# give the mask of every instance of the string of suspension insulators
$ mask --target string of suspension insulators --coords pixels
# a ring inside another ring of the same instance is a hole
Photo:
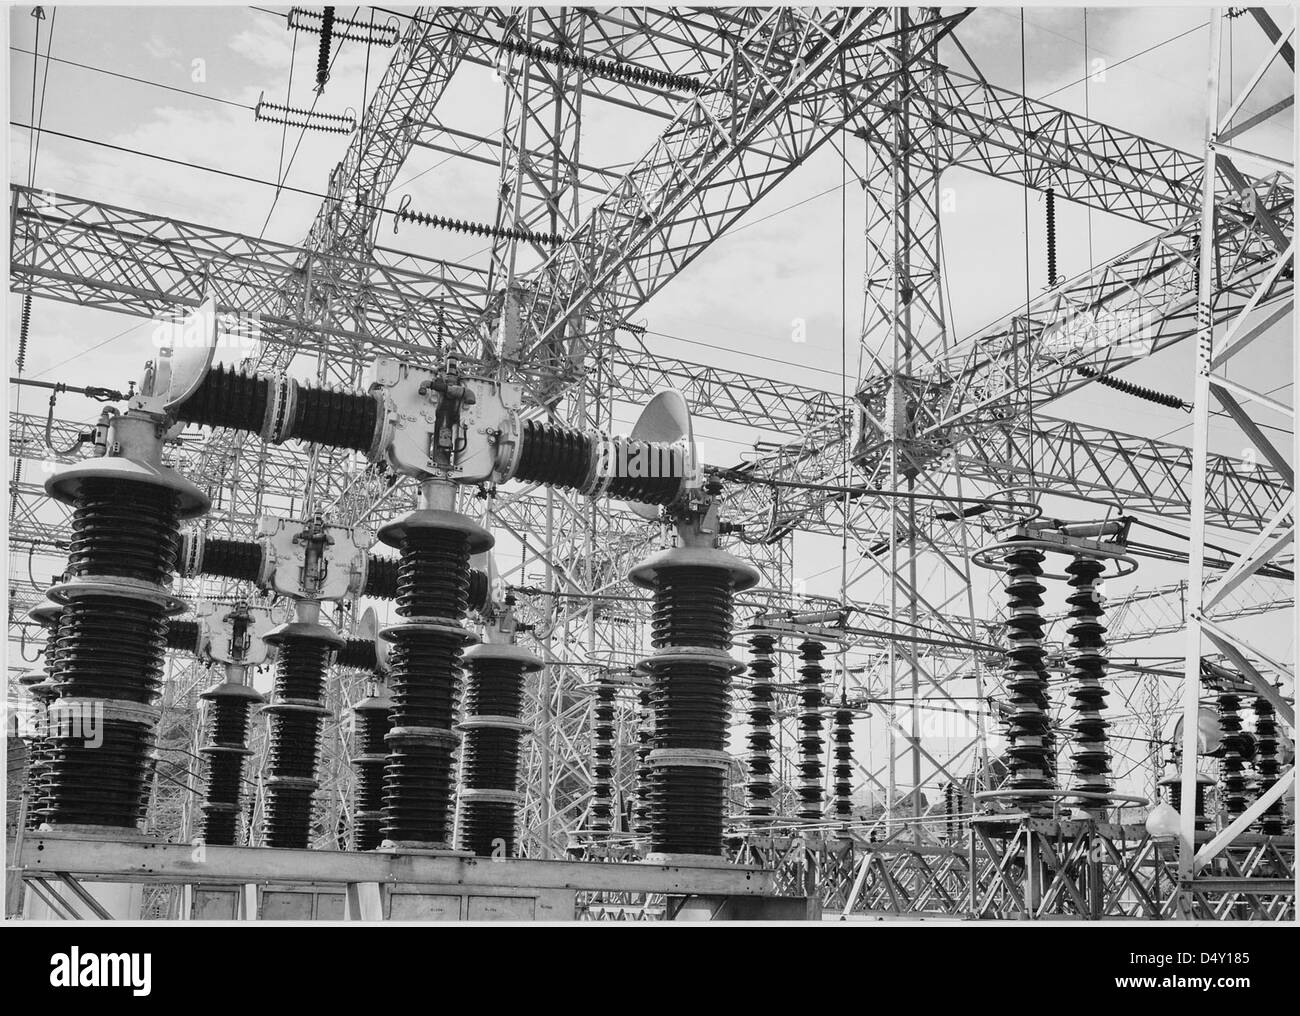
[[[1071,726],[1074,733],[1071,741],[1074,789],[1090,793],[1109,793],[1113,788],[1109,781],[1110,763],[1106,732],[1108,724],[1102,717],[1107,692],[1102,682],[1107,668],[1104,640],[1103,608],[1097,584],[1105,566],[1100,560],[1084,555],[1077,555],[1066,569],[1073,592],[1066,598],[1070,608],[1070,691],[1077,716]],[[1105,801],[1082,797],[1077,800],[1077,807],[1097,817],[1105,816]]]
[[[1279,742],[1275,711],[1273,705],[1264,697],[1257,697],[1254,701],[1256,748],[1256,767],[1259,777],[1259,794],[1262,795],[1277,783],[1280,769],[1278,753]],[[1281,799],[1268,806],[1261,817],[1260,828],[1265,835],[1280,835],[1283,831]]]
[[[1049,287],[1055,287],[1058,281],[1057,268],[1057,256],[1055,202],[1054,188],[1047,188],[1046,193],[1047,268]]]
[[[1083,364],[1075,364],[1074,369],[1077,373],[1113,390],[1170,408],[1189,409],[1192,407],[1179,397],[1164,393],[1111,376],[1102,375],[1095,369]]]
[[[774,662],[772,658],[774,639],[771,635],[757,634],[750,638],[751,658],[749,669],[751,680],[749,718],[749,753],[747,758],[748,778],[747,786],[748,814],[755,817],[768,816],[773,813],[772,759],[774,700],[775,687],[773,682]]]
[[[399,222],[407,222],[479,236],[519,240],[540,245],[555,246],[562,242],[562,238],[553,233],[544,233],[528,230],[492,226],[484,223],[455,219],[444,216],[410,211],[411,195],[406,195],[402,200],[397,211],[393,213],[395,234]]]
[[[395,23],[373,24],[331,14],[331,32],[334,39],[360,42],[369,45],[391,47],[397,43],[400,34]],[[314,34],[323,33],[326,14],[296,7],[291,9],[287,21],[287,26],[290,30],[307,32]],[[333,7],[325,9],[329,12],[335,11]]]
[[[1045,589],[1040,580],[1044,553],[1032,547],[1007,549],[1003,559],[1008,599],[1007,633],[1008,643],[1005,685],[1010,695],[1013,712],[1007,731],[1010,775],[1007,786],[1014,791],[1055,789],[1054,741],[1050,728],[1048,684],[1043,643],[1042,595]],[[1033,811],[1047,811],[1051,806],[1035,796],[1012,798],[1019,807]]]
[[[316,93],[321,95],[329,76],[330,63],[329,59],[333,33],[335,10],[334,6],[326,6],[322,13],[320,29],[320,39],[316,80]]]
[[[355,118],[349,114],[332,114],[317,112],[312,110],[278,104],[260,98],[254,109],[256,121],[275,123],[298,128],[338,134],[348,134],[354,131],[356,126]]]
[[[799,719],[800,741],[800,756],[799,819],[818,821],[822,815],[824,741],[821,734],[823,723],[822,717],[824,670],[822,662],[825,647],[822,643],[809,639],[800,644],[799,649],[802,662],[799,694],[801,703]]]
[[[686,76],[604,59],[568,53],[561,49],[513,39],[503,39],[500,44],[502,48],[512,53],[559,66],[576,68],[592,76],[626,83],[693,93],[697,94],[704,89],[704,85],[696,79]]]
[[[22,304],[16,362],[17,373],[21,376],[24,372],[26,359],[31,311],[31,304],[32,298],[30,293],[24,295]]]

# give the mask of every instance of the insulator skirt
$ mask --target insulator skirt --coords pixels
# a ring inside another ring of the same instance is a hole
[[[409,530],[403,545],[399,566],[397,604],[399,614],[404,617],[439,617],[460,619],[467,610],[469,579],[469,539],[465,533],[453,530],[422,528]]]
[[[365,584],[363,588],[363,596],[384,599],[395,599],[397,595],[400,563],[398,559],[371,555],[368,560]]]
[[[626,462],[626,468],[620,463],[616,463],[614,476],[610,478],[606,490],[610,497],[621,500],[654,504],[670,504],[680,496],[687,466],[681,447],[662,443],[625,440],[620,443],[616,454]]]
[[[524,482],[545,484],[566,489],[580,489],[584,486],[590,469],[592,450],[592,436],[565,426],[527,419],[523,426],[514,477]]]
[[[681,766],[655,767],[651,776],[650,812],[652,849],[659,852],[714,855],[720,854],[725,806],[726,774],[714,768]]]
[[[611,440],[601,438],[594,432],[583,432],[561,425],[534,420],[524,421],[513,477],[520,480],[591,493],[605,480],[604,492],[615,499],[669,505],[680,493],[687,467],[681,447],[666,443],[631,440],[623,438]],[[594,461],[598,455],[610,454],[609,461]],[[604,452],[597,452],[598,441]]]
[[[453,791],[452,750],[448,747],[419,744],[406,744],[390,753],[385,767],[383,832],[387,838],[396,841],[433,842],[448,842]]]
[[[1004,685],[1010,696],[1013,713],[1007,728],[1010,777],[1007,783],[1012,790],[1040,790],[1055,788],[1055,763],[1054,740],[1050,724],[1047,673],[1044,664],[1046,653],[1043,647],[1042,593],[1046,590],[1041,583],[1043,553],[1033,548],[1015,548],[1006,552],[1003,557],[1008,603],[1008,662]],[[1027,796],[1012,800],[1016,805],[1029,811],[1040,812],[1051,807],[1041,799]]]
[[[1271,702],[1261,696],[1254,700],[1256,748],[1255,764],[1259,779],[1259,792],[1261,796],[1277,783],[1280,771],[1278,730],[1275,710]],[[1260,830],[1267,835],[1279,835],[1283,833],[1282,802],[1278,800],[1269,805],[1260,818]]]
[[[516,728],[471,726],[464,730],[461,750],[462,786],[467,790],[489,789],[514,792],[518,788],[521,751],[521,732]],[[517,660],[475,656],[467,662],[465,685],[465,714],[467,718],[478,716],[499,716],[518,719],[523,707],[524,685],[524,664]],[[507,856],[513,856],[516,847],[517,807],[514,803],[477,799],[471,795],[461,800],[458,839],[459,848],[490,856],[496,848],[502,848]]]
[[[100,744],[96,747],[79,731],[61,732],[57,723],[52,727],[49,739],[52,750],[46,777],[49,788],[47,819],[52,824],[87,824],[134,828],[143,820],[153,768],[153,730],[149,724],[104,718],[98,721]]]
[[[373,444],[378,416],[378,401],[369,395],[304,386],[299,386],[293,416],[285,436],[306,443],[314,443],[366,452]]]
[[[650,661],[655,750],[690,749],[723,752],[727,746],[730,666],[701,660],[658,662]],[[730,574],[725,568],[665,565],[655,572],[651,643],[659,651],[693,647],[725,651],[730,648],[733,599]],[[684,764],[653,766],[650,781],[651,850],[716,855],[721,852],[726,783],[725,773],[716,769]]]
[[[152,704],[161,686],[166,638],[166,624],[164,608],[144,601],[96,595],[78,598],[70,602],[61,613],[57,637],[58,651],[53,674],[54,686],[63,698],[89,698]]]
[[[47,727],[47,755],[42,773],[46,794],[41,809],[50,823],[136,827],[142,819],[152,772],[153,722],[80,707],[68,707]],[[166,640],[165,608],[133,597],[96,594],[72,599],[63,609],[52,641],[56,649],[51,665],[52,688],[64,699],[102,700],[152,706],[161,683]],[[75,578],[121,578],[150,584],[163,591],[171,584],[179,542],[177,494],[171,489],[124,479],[86,477],[81,480],[73,513],[69,575]]]
[[[208,537],[204,540],[200,572],[205,575],[218,576],[255,583],[261,575],[262,547],[257,542]]]
[[[633,812],[633,830],[639,834],[648,833],[650,828],[650,802],[651,780],[653,771],[648,762],[649,755],[653,748],[653,716],[651,704],[652,697],[649,687],[642,687],[638,692],[637,736],[635,780],[635,802]]]
[[[266,378],[244,373],[223,364],[214,364],[195,393],[174,411],[177,419],[184,422],[216,428],[230,428],[247,432],[259,432],[263,426],[269,398],[269,386]]]
[[[479,856],[513,856],[516,848],[515,835],[517,806],[513,803],[476,800],[465,800],[462,805],[458,829],[458,844],[460,849],[469,851]]]
[[[268,743],[268,772],[263,831],[266,844],[272,847],[305,849],[310,846],[313,811],[314,784],[319,757],[323,714],[314,710],[293,708],[293,702],[320,706],[331,647],[327,641],[291,635],[281,640],[276,668],[274,704],[266,709],[270,716]],[[276,782],[281,779],[308,781],[312,784]]]
[[[252,700],[248,698],[222,695],[213,697],[209,702],[207,741],[202,751],[206,758],[206,784],[201,835],[205,842],[220,845],[234,845],[237,841],[237,824],[243,784],[249,714]]]
[[[1076,715],[1072,724],[1071,753],[1074,788],[1092,793],[1109,793],[1113,788],[1108,775],[1111,769],[1106,730],[1109,725],[1101,715],[1107,694],[1103,681],[1106,671],[1104,610],[1096,585],[1104,569],[1104,562],[1080,554],[1066,568],[1073,592],[1066,598],[1070,608],[1070,690]],[[1105,814],[1106,804],[1093,798],[1080,798],[1077,803],[1079,808],[1099,816]]]
[[[607,831],[611,828],[612,816],[614,730],[615,704],[615,687],[603,677],[598,683],[593,711],[592,766],[592,799],[589,810],[591,828],[596,831]]]
[[[1206,813],[1206,791],[1208,784],[1198,782],[1196,785],[1195,798],[1194,828],[1199,831],[1207,828],[1208,822],[1208,817]],[[1181,795],[1182,791],[1180,779],[1172,782],[1163,784],[1168,794],[1170,806],[1181,813]]]
[[[169,489],[148,484],[117,479],[88,477],[82,480],[73,515],[68,573],[72,576],[117,576],[165,587],[170,585],[175,568],[178,546],[177,495]]]
[[[1217,700],[1223,753],[1220,759],[1220,778],[1224,807],[1228,815],[1233,819],[1245,811],[1247,805],[1246,764],[1242,754],[1248,740],[1242,731],[1242,724],[1239,712],[1240,697],[1236,692],[1224,691],[1219,693]]]
[[[838,817],[851,816],[852,808],[851,800],[852,788],[853,764],[852,742],[853,736],[853,714],[851,710],[841,707],[835,711],[833,733],[835,765],[833,770],[834,784],[835,812]]]
[[[452,751],[449,746],[420,743],[390,735],[384,787],[383,832],[389,840],[437,843],[450,842],[454,780]],[[460,660],[464,641],[457,632],[399,629],[392,634],[389,683],[393,705],[391,717],[393,728],[432,728],[450,733],[455,721],[460,691]],[[429,527],[408,529],[401,545],[396,609],[403,618],[436,617],[459,623],[467,608],[470,548],[468,535],[458,530]]]
[[[341,668],[374,671],[378,662],[375,642],[370,639],[349,639],[344,645],[339,648],[335,660],[335,665]]]
[[[722,569],[694,566],[662,567],[657,573],[652,618],[652,645],[657,649],[669,646],[684,647],[689,646],[728,650],[731,640],[733,595],[728,575]]]
[[[391,713],[389,709],[372,706],[354,711],[353,763],[356,776],[356,786],[354,832],[355,850],[374,850],[382,844],[382,815],[384,792],[384,771],[386,766],[388,750],[386,735],[391,728]]]
[[[195,621],[185,621],[171,620],[166,623],[166,644],[169,649],[192,652],[196,651],[199,634],[199,623]]]
[[[775,688],[773,682],[774,664],[771,655],[776,641],[770,636],[760,634],[752,637],[750,641],[752,655],[749,669],[751,678],[749,718],[750,728],[748,736],[749,751],[746,761],[748,772],[747,792],[748,812],[751,816],[767,816],[773,813],[772,760],[774,704]]]
[[[801,778],[798,794],[800,801],[798,815],[801,819],[814,821],[822,817],[824,767],[824,749],[822,708],[824,701],[823,683],[825,674],[822,664],[824,645],[814,640],[807,640],[799,645],[801,661],[799,732],[800,754],[799,767]]]

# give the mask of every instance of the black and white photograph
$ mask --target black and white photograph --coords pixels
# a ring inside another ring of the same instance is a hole
[[[1282,989],[1294,970],[1265,956],[1295,919],[1295,6],[318,6],[7,4],[7,583],[4,926],[36,951],[33,984],[166,1000],[167,949],[244,950],[227,932],[272,923],[288,949],[303,927],[647,925],[868,929],[879,974],[944,926],[1013,969],[1017,949],[1053,965],[1101,946],[1080,975],[1132,999]]]

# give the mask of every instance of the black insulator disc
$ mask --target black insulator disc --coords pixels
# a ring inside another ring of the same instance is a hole
[[[656,668],[652,700],[655,713],[655,730],[654,743],[657,748],[690,748],[720,751],[726,744],[730,696],[726,672],[718,668],[696,663],[675,663]]]
[[[469,574],[469,536],[463,532],[447,529],[413,528],[407,531],[401,550],[397,595],[398,613],[404,617],[441,617],[460,619],[468,610]]]
[[[233,696],[220,696],[212,699],[208,707],[208,745],[244,747],[246,743],[249,713],[252,699]]]
[[[317,712],[299,709],[270,709],[267,768],[270,777],[314,780],[319,759],[320,741],[323,716]],[[328,642],[291,635],[280,643],[276,668],[274,697],[277,704],[290,700],[318,704],[322,696],[331,647]],[[294,784],[278,784],[268,779],[264,817],[264,838],[269,846],[304,849],[310,846],[313,792],[310,787]]]
[[[166,622],[163,608],[143,601],[104,596],[88,596],[72,600],[61,613],[57,637],[58,653],[53,675],[54,686],[64,698],[94,698],[152,704],[161,685],[166,639]]]
[[[271,783],[266,783],[264,809],[264,842],[267,847],[287,849],[307,849],[310,845],[312,827],[314,790],[308,787]]]
[[[468,788],[483,789],[516,790],[520,749],[518,732],[512,729],[485,727],[473,727],[465,730],[461,748],[461,769],[463,785]]]
[[[284,436],[307,443],[314,443],[366,452],[373,444],[378,416],[378,402],[370,395],[329,390],[299,385],[293,417]]]
[[[392,699],[391,723],[394,728],[429,728],[451,731],[459,706],[462,639],[453,632],[397,630],[391,640],[389,686]],[[452,792],[454,779],[451,748],[439,745],[415,744],[400,740],[391,742],[385,770],[382,832],[388,839],[442,844],[450,841]],[[398,613],[404,617],[439,617],[458,621],[466,612],[469,586],[469,537],[452,529],[410,528],[402,544],[397,587]]]
[[[385,599],[396,599],[398,586],[399,559],[371,555],[368,560],[365,584],[363,588],[363,596]]]
[[[481,611],[488,605],[490,593],[489,579],[487,572],[480,569],[471,568],[469,574],[469,583],[467,597],[467,609],[474,611]]]
[[[710,768],[676,766],[654,768],[651,780],[650,802],[651,824],[651,850],[659,852],[716,855],[721,851],[725,802],[726,777],[722,771]]]
[[[304,779],[314,779],[319,752],[321,717],[317,713],[299,710],[285,710],[272,713],[270,722],[268,765],[271,775]]]
[[[489,715],[518,717],[523,709],[524,677],[522,664],[517,661],[478,657],[468,662],[464,698],[464,711],[466,715]]]
[[[220,576],[242,581],[257,582],[261,573],[262,549],[257,542],[207,537],[204,541],[200,569],[203,575]]]
[[[382,829],[387,838],[398,841],[441,843],[450,842],[453,783],[452,753],[448,747],[396,742],[392,746],[385,770],[383,824]]]
[[[196,652],[199,633],[199,625],[197,621],[191,621],[169,620],[166,625],[166,644],[168,648],[176,650]]]
[[[275,693],[277,700],[295,699],[319,702],[323,692],[331,645],[325,641],[294,636],[289,636],[280,643],[276,662],[275,681]]]
[[[391,711],[387,709],[361,709],[354,712],[354,757],[386,755],[388,751],[386,736],[391,727]]]
[[[559,425],[529,419],[524,424],[513,478],[526,482],[536,482],[567,489],[583,489],[591,466],[592,438],[587,434]]]
[[[397,632],[391,649],[389,684],[393,704],[392,721],[394,726],[451,729],[455,719],[459,695],[459,660],[462,650],[460,639],[451,635],[435,632]]]
[[[173,411],[177,419],[184,422],[216,428],[230,428],[250,432],[259,432],[263,426],[268,403],[270,382],[265,378],[246,374],[222,364],[214,364],[195,393]]]
[[[658,442],[628,441],[626,445],[626,461],[613,464],[615,472],[607,487],[608,496],[621,500],[666,505],[676,500],[681,491],[687,469],[681,446]]]
[[[73,514],[68,574],[72,576],[118,576],[165,587],[171,584],[179,544],[177,494],[166,488],[128,480],[89,477],[82,480]]]
[[[86,729],[52,727],[49,738],[52,750],[45,776],[50,795],[45,805],[48,822],[58,824],[88,824],[135,828],[143,818],[152,772],[153,731],[149,725],[116,719],[100,718],[88,739]]]
[[[512,803],[464,799],[461,804],[457,840],[459,849],[469,851],[479,856],[514,856],[516,851],[517,807]]]
[[[668,566],[660,569],[655,578],[655,590],[652,620],[652,644],[656,649],[671,646],[704,647],[725,650],[730,649],[731,639],[733,593],[728,573],[722,569],[691,566]]]
[[[1030,548],[1009,550],[1003,557],[1008,601],[1007,632],[1009,665],[1003,685],[1011,694],[1014,711],[1007,724],[1009,787],[1021,790],[1051,789],[1055,764],[1054,747],[1050,727],[1047,674],[1044,668],[1046,653],[1042,645],[1043,621],[1040,611],[1045,586],[1041,583],[1043,552]],[[1042,804],[1031,797],[1015,801],[1020,807],[1041,808]]]
[[[375,642],[371,639],[350,639],[338,649],[334,664],[341,668],[345,668],[374,671],[378,663]]]

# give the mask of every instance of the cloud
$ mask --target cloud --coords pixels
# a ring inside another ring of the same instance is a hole
[[[228,49],[244,59],[258,66],[282,71],[288,67],[293,53],[293,36],[285,30],[275,30],[269,23],[259,22],[253,28],[238,32],[228,42]]]
[[[152,34],[142,43],[146,52],[154,60],[165,60],[171,62],[179,60],[183,53],[180,48],[167,42],[156,34]]]

